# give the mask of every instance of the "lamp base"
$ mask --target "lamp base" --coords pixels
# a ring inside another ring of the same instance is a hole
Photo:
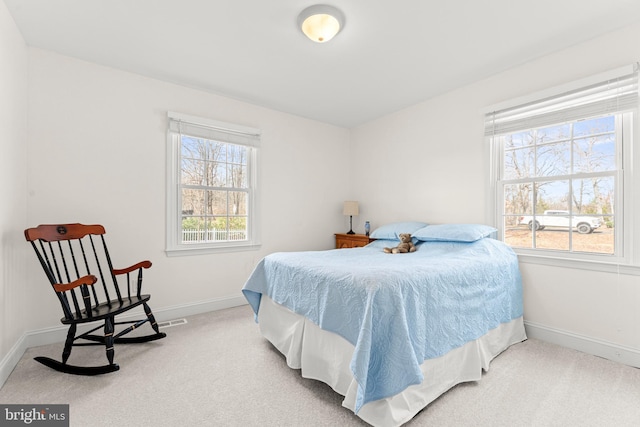
[[[352,229],[352,215],[350,215],[350,230],[345,234],[355,234],[355,233]]]

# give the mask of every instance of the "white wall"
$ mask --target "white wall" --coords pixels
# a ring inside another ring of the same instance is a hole
[[[157,314],[168,308],[224,299],[241,299],[241,288],[260,258],[273,251],[333,248],[333,233],[343,229],[342,203],[349,195],[347,184],[349,143],[349,130],[308,120],[215,95],[108,68],[30,47],[29,52],[29,105],[28,224],[67,222],[98,223],[105,225],[115,267],[129,265],[144,259],[152,260],[153,266],[145,275],[145,289],[152,294],[151,306]],[[165,256],[165,155],[167,111],[174,111],[262,129],[259,178],[261,207],[262,249],[255,251],[176,257]],[[40,296],[29,310],[40,314],[28,320],[28,330],[57,325],[60,310],[33,255],[28,261],[30,271],[28,285],[30,297]]]
[[[487,198],[486,189],[488,162],[484,147],[482,109],[490,105],[602,72],[640,60],[640,24],[638,24],[539,59],[372,122],[352,130],[353,156],[358,158],[353,173],[354,194],[362,200],[363,210],[373,226],[393,220],[419,219],[429,222],[486,222]],[[524,285],[525,318],[532,331],[568,340],[572,337],[592,342],[595,346],[628,349],[636,363],[640,363],[640,277],[521,263]],[[639,214],[640,188],[635,188],[635,229],[640,229]]]
[[[22,232],[26,222],[26,183],[27,107],[27,73],[28,59],[27,48],[4,3],[0,1],[0,170],[0,365],[2,365],[10,351],[25,331],[24,318],[30,307],[26,299],[25,284],[26,278],[25,261],[27,245]],[[4,380],[4,372],[0,369],[0,386]]]

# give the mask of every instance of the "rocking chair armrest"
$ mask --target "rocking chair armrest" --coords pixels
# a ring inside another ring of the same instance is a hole
[[[143,268],[147,269],[151,267],[152,263],[150,261],[146,260],[138,263],[126,268],[122,269],[113,269],[112,271],[114,275],[119,275],[129,273],[138,269]]]
[[[56,292],[64,292],[75,288],[82,285],[94,285],[97,281],[97,277],[93,275],[87,275],[69,283],[63,284],[54,284],[53,287]]]

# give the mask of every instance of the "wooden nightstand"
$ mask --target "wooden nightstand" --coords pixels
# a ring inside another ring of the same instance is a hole
[[[342,234],[336,233],[335,236],[337,249],[348,248],[362,247],[375,240],[376,239],[372,239],[368,236],[360,234]]]

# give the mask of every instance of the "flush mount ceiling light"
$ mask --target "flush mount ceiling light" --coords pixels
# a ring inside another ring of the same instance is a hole
[[[314,5],[303,10],[298,17],[298,25],[306,36],[315,42],[322,43],[329,41],[344,27],[344,16],[342,12],[334,7],[326,5]]]

